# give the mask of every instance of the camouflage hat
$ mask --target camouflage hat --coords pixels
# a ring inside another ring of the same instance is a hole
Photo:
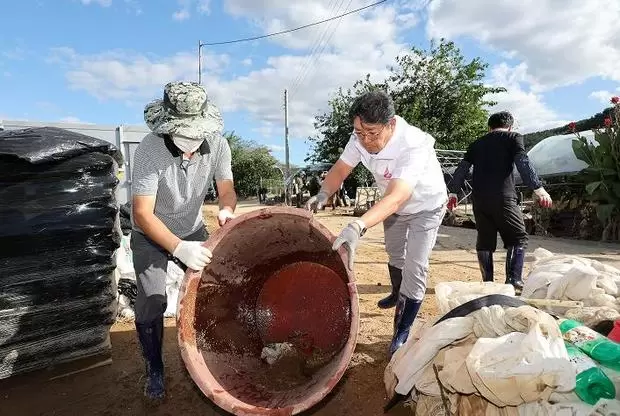
[[[170,82],[164,88],[164,99],[154,101],[146,105],[144,112],[145,122],[150,130],[157,134],[166,134],[182,136],[190,139],[203,140],[215,135],[221,134],[223,130],[223,120],[219,109],[210,102],[206,91],[202,85],[192,82]]]

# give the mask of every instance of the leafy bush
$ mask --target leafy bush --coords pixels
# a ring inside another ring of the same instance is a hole
[[[595,205],[597,217],[602,223],[604,227],[601,240],[620,240],[620,97],[614,97],[610,100],[614,106],[608,117],[604,119],[602,127],[593,130],[595,134],[594,138],[598,145],[591,143],[577,132],[572,144],[574,155],[588,165],[580,174],[584,181],[586,191],[591,202]],[[575,129],[575,124],[571,122],[571,127]]]

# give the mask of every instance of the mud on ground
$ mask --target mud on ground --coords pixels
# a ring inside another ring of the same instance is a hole
[[[226,415],[205,398],[189,377],[178,354],[176,332],[173,318],[166,321],[165,342],[166,381],[168,397],[163,404],[153,409],[142,401],[143,367],[133,323],[116,323],[111,332],[113,364],[107,366],[53,381],[48,381],[49,374],[42,372],[21,376],[0,382],[0,415],[31,416],[39,415],[76,416],[84,415],[127,416],[139,415],[158,416],[178,415],[195,416]],[[385,311],[376,308],[376,302],[390,291],[386,265],[387,257],[384,251],[382,227],[378,226],[366,234],[357,254],[356,271],[360,300],[360,331],[357,347],[349,368],[342,380],[325,400],[305,415],[341,415],[374,416],[381,415],[385,399],[383,372],[387,363],[386,354],[391,335],[393,310]],[[442,227],[431,262],[429,292],[416,324],[435,319],[438,314],[433,288],[437,282],[454,280],[479,281],[479,275],[474,248],[476,230]],[[540,245],[552,251],[586,256],[620,267],[620,246],[565,240],[552,240],[535,237],[531,239],[530,252]],[[317,215],[332,232],[336,233],[353,219],[339,211],[333,212],[329,209]],[[217,226],[214,218],[216,207],[206,206],[205,213],[210,231]],[[497,280],[503,279],[503,253],[496,257]],[[411,414],[402,407],[392,410],[391,415]],[[258,208],[251,205],[241,205],[240,212]]]

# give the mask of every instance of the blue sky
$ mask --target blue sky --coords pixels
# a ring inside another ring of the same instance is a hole
[[[382,80],[394,57],[412,45],[426,47],[431,36],[453,39],[468,57],[480,56],[488,63],[487,82],[507,87],[509,92],[497,96],[498,108],[514,111],[520,130],[525,132],[555,126],[599,112],[620,87],[620,3],[616,0],[569,1],[549,0],[528,1],[456,0],[391,0],[376,8],[319,26],[264,40],[204,48],[203,80],[214,102],[223,110],[227,130],[234,130],[246,138],[271,147],[275,156],[283,161],[283,89],[290,89],[291,162],[301,164],[308,151],[304,138],[313,133],[312,117],[326,108],[328,97],[339,86],[347,87],[367,73]],[[148,101],[161,95],[162,84],[173,79],[197,80],[197,43],[255,36],[303,25],[370,4],[374,0],[309,0],[302,2],[273,0],[24,0],[5,4],[0,19],[0,86],[2,93],[0,119],[43,121],[75,121],[110,124],[142,124],[142,109]]]

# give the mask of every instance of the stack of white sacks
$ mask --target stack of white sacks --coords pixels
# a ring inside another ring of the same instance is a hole
[[[482,308],[464,317],[452,318],[435,325],[429,324],[412,333],[409,340],[393,357],[385,371],[384,379],[388,396],[392,397],[396,393],[407,396],[417,416],[431,415],[438,416],[452,414],[484,415],[585,416],[620,416],[620,401],[601,400],[595,407],[585,404],[575,394],[575,368],[570,362],[557,321],[550,313],[581,321],[588,325],[619,317],[620,271],[604,264],[574,256],[554,255],[547,250],[539,249],[534,252],[536,260],[528,277],[522,294],[523,298],[570,300],[583,302],[585,307],[572,309],[553,307],[547,312],[529,305],[516,308],[507,308],[497,305]],[[494,283],[446,282],[434,287],[441,315],[470,300],[491,294],[515,295],[513,286]],[[615,384],[620,398],[620,380],[614,379]]]
[[[597,261],[571,255],[559,254],[554,254],[547,250],[539,248],[533,252],[535,261],[527,278],[522,293],[522,297],[536,299],[547,299],[581,301],[585,307],[572,309],[554,306],[548,308],[549,312],[582,322],[589,327],[605,320],[615,320],[620,319],[620,270]]]

